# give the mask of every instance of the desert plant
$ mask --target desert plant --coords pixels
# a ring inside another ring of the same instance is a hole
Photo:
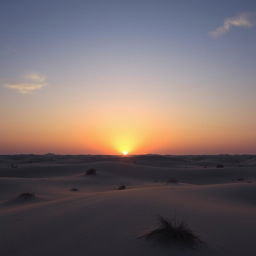
[[[172,178],[168,180],[167,179],[167,183],[178,183],[178,180],[174,178]]]
[[[70,190],[74,192],[78,191],[78,189],[76,188],[71,188]]]
[[[222,164],[218,164],[217,163],[216,168],[224,168],[224,165]]]
[[[183,246],[195,248],[202,242],[197,235],[192,232],[188,227],[185,222],[181,221],[170,221],[160,216],[159,219],[159,224],[156,228],[149,232],[141,236],[140,238],[143,238],[147,240],[151,240],[160,243],[167,245],[176,246]]]
[[[26,200],[30,200],[35,198],[35,194],[27,192],[23,193],[22,192],[19,196],[20,199]]]
[[[126,188],[126,186],[125,185],[121,185],[116,189],[121,190],[125,190]]]
[[[96,169],[92,168],[90,168],[86,171],[85,175],[95,175],[96,173]]]

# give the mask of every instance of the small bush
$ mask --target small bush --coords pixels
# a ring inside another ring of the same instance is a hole
[[[28,200],[35,199],[35,194],[27,192],[25,193],[23,193],[19,195],[19,198],[24,200]]]
[[[217,163],[216,168],[224,168],[224,165],[222,164],[218,164]]]
[[[79,190],[76,188],[71,188],[70,190],[75,192]]]
[[[244,181],[244,178],[238,178],[237,181]]]
[[[178,183],[178,180],[174,178],[172,178],[168,180],[167,179],[167,183]]]
[[[87,170],[85,174],[86,175],[95,175],[96,173],[96,169],[92,168],[91,168]]]
[[[126,188],[126,186],[125,185],[121,185],[116,189],[121,190],[125,190]]]
[[[153,230],[140,237],[145,239],[150,240],[167,245],[178,246],[185,246],[194,248],[196,247],[201,243],[202,243],[198,236],[197,236],[189,229],[185,223],[181,221],[181,222],[174,221],[172,222],[167,220],[160,216],[159,219],[159,226],[157,227]]]

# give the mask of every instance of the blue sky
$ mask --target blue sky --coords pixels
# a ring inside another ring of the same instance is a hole
[[[209,153],[220,152],[256,152],[256,147],[247,144],[256,138],[254,134],[256,127],[255,113],[256,77],[256,29],[255,25],[256,1],[175,1],[168,0],[106,1],[36,1],[24,1],[2,1],[0,12],[0,103],[2,120],[5,124],[2,133],[5,138],[4,145],[11,145],[11,138],[27,127],[17,125],[18,120],[24,120],[32,126],[36,124],[35,115],[43,115],[50,128],[54,124],[52,115],[82,115],[85,121],[92,122],[95,110],[99,119],[103,119],[102,109],[109,111],[103,115],[116,115],[112,112],[116,105],[130,115],[135,111],[132,106],[145,108],[151,113],[156,110],[152,122],[159,122],[163,125],[169,125],[174,122],[172,118],[176,116],[178,127],[184,125],[201,126],[204,132],[210,136],[213,128],[220,131],[238,130],[232,136],[238,143],[215,146],[210,151],[210,145],[194,150],[192,146],[187,150],[165,145],[159,152],[176,153],[203,152],[206,147]],[[21,143],[14,151],[10,146],[8,152],[22,151]],[[39,149],[35,140],[29,150]],[[164,121],[158,121],[159,114]],[[86,147],[85,151],[90,152],[90,147]],[[1,152],[7,151],[2,147]]]

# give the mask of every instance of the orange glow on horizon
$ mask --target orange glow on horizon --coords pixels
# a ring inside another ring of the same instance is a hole
[[[217,121],[213,120],[209,126],[208,119],[204,120],[201,116],[197,117],[193,116],[194,119],[188,118],[178,109],[166,115],[156,108],[153,108],[148,104],[123,102],[117,100],[114,105],[108,102],[104,102],[98,106],[93,105],[91,108],[86,108],[82,105],[74,109],[70,108],[64,112],[57,109],[49,109],[45,110],[48,114],[39,119],[34,118],[32,109],[20,112],[18,116],[11,118],[12,122],[6,121],[5,127],[1,127],[3,136],[1,141],[2,153],[47,153],[47,152],[75,154],[117,154],[124,155],[123,152],[128,152],[128,155],[133,154],[161,153],[164,154],[208,154],[246,152],[253,152],[255,145],[255,133],[251,133],[241,124],[236,126],[236,130],[232,130],[229,124],[230,120],[222,123],[221,129],[216,128]],[[83,112],[76,112],[76,109],[86,110],[89,115],[85,118],[81,118]],[[198,120],[203,120],[201,125],[198,125]]]

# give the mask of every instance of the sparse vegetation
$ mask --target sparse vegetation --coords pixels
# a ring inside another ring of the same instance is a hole
[[[224,165],[222,164],[218,164],[217,163],[216,168],[224,168]]]
[[[35,194],[33,193],[25,192],[27,193],[23,193],[19,195],[19,198],[24,200],[28,200],[35,199]]]
[[[96,169],[92,168],[90,168],[86,171],[85,175],[96,175]]]
[[[244,181],[244,178],[238,178],[237,181]]]
[[[125,185],[121,185],[116,189],[121,190],[125,190],[126,188],[126,186]]]
[[[187,226],[185,222],[181,221],[180,222],[176,221],[170,221],[160,216],[159,219],[159,226],[139,238],[143,238],[147,240],[151,240],[165,245],[174,246],[184,246],[188,247],[195,248],[200,244],[202,243],[202,242],[197,235],[192,232]]]
[[[76,188],[71,188],[70,190],[74,192],[78,191],[78,189]]]
[[[167,179],[167,183],[178,183],[178,180],[174,178],[172,178],[168,180]]]

